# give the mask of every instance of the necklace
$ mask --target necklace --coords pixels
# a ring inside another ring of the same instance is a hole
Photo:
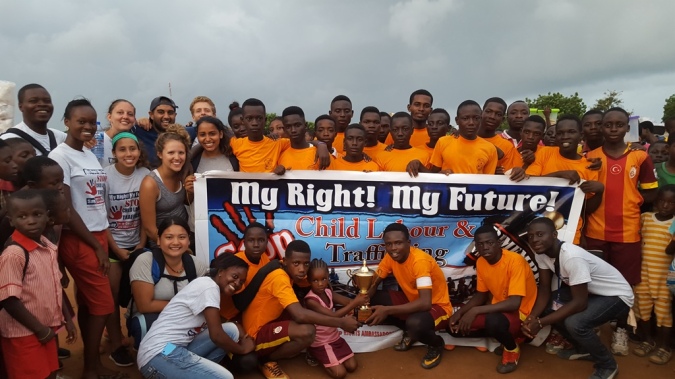
[[[170,270],[178,274],[182,274],[184,272],[184,268],[180,267],[182,268],[179,270],[175,269],[168,264],[168,262],[165,262],[167,267],[169,267]],[[182,267],[182,263],[181,261],[181,265]]]

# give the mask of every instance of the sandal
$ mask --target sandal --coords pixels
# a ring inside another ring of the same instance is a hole
[[[660,365],[664,365],[669,362],[672,356],[672,352],[667,350],[663,348],[660,348],[649,357],[649,361],[652,363]]]
[[[656,348],[656,344],[654,342],[653,344],[646,341],[640,343],[637,347],[632,350],[633,354],[634,354],[639,357],[644,357],[652,353]]]

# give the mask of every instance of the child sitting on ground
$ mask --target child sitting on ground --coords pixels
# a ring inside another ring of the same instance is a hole
[[[8,378],[55,378],[58,369],[57,346],[55,338],[59,328],[65,324],[68,331],[67,341],[71,343],[75,341],[76,335],[75,327],[69,318],[64,321],[62,302],[61,274],[57,262],[57,247],[42,235],[47,225],[49,217],[41,191],[25,189],[15,192],[8,200],[8,214],[15,230],[8,245],[0,256],[0,299],[3,308],[0,312],[0,329],[2,349],[7,370]]]
[[[329,273],[327,265],[323,260],[313,259],[310,263],[307,275],[312,290],[305,296],[305,304],[308,309],[328,316],[343,317],[349,314],[357,307],[366,304],[368,298],[364,295],[359,295],[353,300],[341,295],[332,292],[329,286]],[[332,378],[343,378],[348,373],[355,371],[358,366],[354,355],[348,344],[339,334],[336,328],[316,325],[316,333],[314,343],[308,348],[308,352],[322,364]],[[334,303],[342,305],[341,309],[337,311],[333,310]]]

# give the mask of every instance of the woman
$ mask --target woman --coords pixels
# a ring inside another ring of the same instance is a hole
[[[107,317],[115,310],[110,285],[106,277],[110,265],[107,252],[108,221],[105,205],[105,187],[107,176],[95,155],[83,146],[93,139],[96,131],[97,114],[90,102],[85,99],[77,99],[68,103],[64,113],[64,118],[67,134],[66,141],[52,150],[49,157],[58,163],[63,171],[63,190],[68,207],[72,210],[70,220],[64,227],[59,245],[59,256],[75,281],[78,291],[78,320],[81,330],[84,347],[84,378],[114,377],[119,374],[104,367],[100,360],[98,349]]]
[[[237,102],[234,102],[229,105],[230,112],[228,116],[228,124],[232,130],[236,138],[243,138],[247,136],[247,130],[243,123],[243,111]]]
[[[128,132],[136,122],[135,114],[136,110],[132,103],[123,99],[117,99],[110,104],[107,116],[110,126],[104,133],[104,151],[103,156],[100,161],[102,166],[104,168],[113,164],[117,161],[112,153],[112,138],[116,135],[122,132]]]
[[[136,136],[128,132],[124,131],[113,136],[111,141],[114,164],[104,168],[108,178],[106,185],[106,206],[110,231],[108,236],[110,268],[108,276],[115,305],[114,311],[106,323],[106,328],[111,345],[111,353],[109,357],[116,365],[123,367],[133,365],[135,362],[122,342],[123,338],[120,323],[120,313],[118,300],[121,280],[124,275],[128,283],[128,269],[125,276],[122,263],[127,260],[133,251],[144,248],[146,241],[146,237],[141,227],[139,204],[139,191],[142,181],[149,173],[146,159]]]
[[[239,171],[239,164],[237,159],[234,155],[230,146],[230,136],[224,124],[216,117],[206,116],[199,119],[196,125],[197,139],[200,144],[191,151],[193,173],[201,173],[212,170],[231,171]]]
[[[151,247],[157,246],[158,232],[157,227],[163,220],[174,217],[188,221],[188,213],[185,205],[192,203],[194,194],[193,189],[193,179],[185,182],[189,167],[186,163],[188,159],[188,153],[190,146],[190,139],[188,133],[181,125],[175,124],[169,126],[165,132],[160,134],[155,143],[155,148],[161,165],[154,170],[142,181],[140,191],[140,209],[142,226]]]
[[[256,346],[249,336],[242,337],[236,323],[221,323],[219,310],[221,296],[230,297],[241,288],[247,275],[248,265],[244,260],[231,254],[222,254],[214,260],[209,277],[202,277],[193,281],[174,297],[165,308],[140,346],[137,359],[138,365],[144,377],[183,378],[191,377],[200,378],[233,378],[232,374],[218,363],[227,353],[244,354],[252,352]]]
[[[188,252],[190,242],[188,221],[179,217],[170,217],[162,222],[159,226],[158,232],[159,236],[158,245],[153,251],[147,251],[138,255],[131,268],[129,275],[133,300],[128,328],[135,341],[136,347],[159,314],[166,306],[173,297],[187,285],[189,281],[207,272],[208,266]],[[160,260],[164,261],[163,270]]]

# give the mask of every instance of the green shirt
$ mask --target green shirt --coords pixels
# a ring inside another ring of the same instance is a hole
[[[675,184],[675,174],[669,172],[666,167],[667,162],[663,162],[656,165],[656,172],[658,180],[659,187],[669,184]]]

